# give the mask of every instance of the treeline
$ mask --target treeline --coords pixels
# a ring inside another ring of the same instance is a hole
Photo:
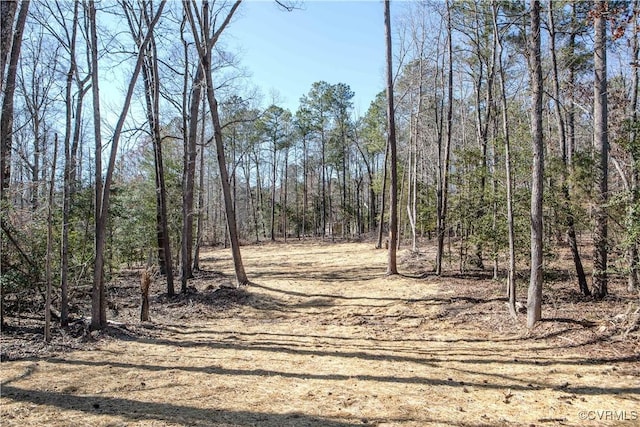
[[[2,312],[19,310],[20,302],[35,294],[61,307],[61,324],[67,323],[70,289],[92,287],[92,329],[106,327],[106,285],[115,270],[133,262],[157,264],[169,294],[187,290],[203,245],[231,246],[238,284],[249,282],[241,260],[240,243],[311,238],[341,239],[372,235],[380,248],[389,223],[390,191],[397,191],[399,245],[419,252],[419,238],[436,239],[437,256],[425,270],[492,268],[495,277],[509,271],[511,302],[515,302],[515,270],[532,264],[531,283],[560,246],[570,246],[580,292],[604,298],[608,276],[626,276],[630,290],[638,288],[638,245],[640,233],[638,110],[638,1],[509,2],[472,0],[403,3],[397,7],[394,23],[394,81],[398,188],[392,189],[386,92],[381,92],[363,116],[356,116],[348,83],[317,81],[301,98],[296,112],[275,103],[262,107],[239,72],[234,54],[224,49],[224,35],[233,32],[232,19],[242,2],[160,2],[124,0],[109,2],[1,1],[2,29],[2,247],[1,260]],[[592,266],[583,262],[584,252],[594,247]],[[594,271],[591,285],[584,271]],[[173,278],[180,277],[180,290],[174,286]]]

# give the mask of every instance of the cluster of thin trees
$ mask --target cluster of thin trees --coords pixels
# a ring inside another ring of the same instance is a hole
[[[15,310],[23,295],[39,290],[48,307],[58,297],[61,325],[69,321],[70,292],[91,286],[91,328],[107,327],[108,282],[114,269],[132,262],[157,262],[169,295],[177,293],[173,277],[179,277],[182,293],[198,268],[201,245],[224,244],[232,249],[238,285],[249,283],[241,260],[240,242],[317,238],[343,239],[371,235],[382,248],[384,233],[388,233],[389,274],[397,274],[396,249],[402,245],[419,252],[421,237],[435,240],[437,251],[432,267],[437,275],[448,269],[493,268],[495,278],[507,271],[510,307],[515,316],[517,267],[529,265],[528,325],[540,319],[544,264],[558,246],[570,247],[580,293],[604,299],[612,274],[627,276],[630,290],[638,288],[638,242],[640,234],[639,145],[637,138],[638,47],[638,1],[509,2],[472,0],[408,3],[398,7],[392,28],[389,1],[384,2],[386,41],[380,40],[380,53],[387,56],[387,85],[361,117],[355,116],[349,84],[318,81],[302,96],[296,112],[273,103],[262,108],[223,41],[242,2],[121,0],[110,2],[0,1],[3,25],[1,43],[2,76],[1,163],[2,243],[2,302]],[[583,263],[585,248],[594,248],[591,287]]]

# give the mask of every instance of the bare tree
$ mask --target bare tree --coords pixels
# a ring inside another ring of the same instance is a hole
[[[0,18],[3,24],[0,28],[0,77],[0,92],[4,89],[5,77],[5,70],[12,46],[13,34],[15,14],[17,9],[18,3],[17,1],[2,1],[0,4]]]
[[[594,122],[594,147],[598,163],[597,176],[598,191],[596,196],[594,238],[594,253],[593,284],[594,296],[598,299],[604,298],[608,294],[607,283],[607,262],[608,246],[607,241],[608,229],[608,221],[606,207],[608,199],[608,155],[609,145],[608,141],[607,118],[608,111],[607,104],[607,76],[606,69],[607,65],[606,50],[606,26],[608,7],[608,0],[598,0],[595,5],[594,15],[594,104],[593,108]]]
[[[390,275],[398,274],[397,263],[398,218],[398,188],[397,165],[397,148],[395,122],[394,91],[393,90],[393,64],[390,13],[390,0],[384,0],[384,17],[386,48],[386,73],[387,95],[387,111],[388,139],[390,158],[390,205],[389,234],[388,257],[387,274]]]
[[[69,68],[66,75],[65,96],[65,132],[63,144],[64,148],[64,186],[60,257],[61,255],[60,275],[61,297],[60,321],[62,326],[67,326],[69,310],[68,296],[69,272],[69,236],[71,216],[71,208],[75,191],[77,156],[79,144],[83,101],[88,89],[86,85],[90,78],[90,74],[80,81],[78,70],[76,52],[77,37],[79,26],[79,2],[74,2],[71,24],[71,32],[64,30],[68,38],[65,42],[69,53]],[[62,12],[58,9],[61,25],[67,25]],[[73,89],[74,81],[78,89],[74,104]],[[59,3],[55,3],[58,8]]]
[[[46,290],[45,313],[45,318],[44,337],[46,342],[50,342],[51,338],[51,311],[52,289],[52,265],[53,243],[53,211],[56,169],[56,163],[58,151],[58,135],[55,133],[54,142],[54,149],[53,153],[47,207],[47,242],[46,265]]]
[[[532,0],[530,14],[530,31],[528,47],[528,63],[531,86],[531,127],[533,150],[533,159],[531,193],[531,251],[530,280],[528,292],[527,313],[527,327],[532,328],[541,318],[541,311],[543,276],[543,188],[544,166],[544,147],[542,113],[543,82],[542,75],[540,29],[540,14],[541,6],[539,0]]]
[[[1,78],[2,82],[0,88],[2,92],[2,112],[0,120],[0,201],[6,200],[10,183],[12,147],[13,141],[14,95],[16,87],[16,79],[24,29],[29,8],[30,1],[24,0],[20,2],[20,7],[15,25],[13,23],[13,12],[15,5],[4,3],[15,3],[2,1],[2,11],[3,25],[0,57],[2,61],[1,66]],[[11,44],[7,46],[8,40],[4,37],[10,35],[13,30],[13,36]],[[6,59],[9,55],[8,69],[5,76]],[[12,20],[5,21],[5,14]],[[9,34],[5,33],[8,27]]]
[[[202,244],[205,207],[205,201],[204,197],[205,191],[205,174],[206,170],[205,159],[205,147],[206,149],[205,135],[206,101],[204,98],[201,114],[202,129],[200,137],[200,149],[199,174],[198,178],[199,182],[198,187],[198,205],[197,207],[198,213],[196,228],[195,247],[192,267],[194,271],[200,271],[200,251]]]
[[[106,225],[106,218],[101,221],[102,205],[102,190],[103,186],[102,171],[102,138],[99,87],[98,48],[96,9],[94,0],[88,0],[88,17],[89,35],[88,48],[90,52],[91,83],[93,102],[93,123],[95,146],[95,179],[94,183],[95,201],[94,205],[95,225],[95,249],[94,274],[92,292],[92,313],[91,328],[95,330],[106,328],[106,307],[104,283],[104,252]]]
[[[503,132],[505,155],[506,183],[507,220],[509,247],[509,267],[507,283],[508,306],[510,313],[513,317],[517,317],[516,304],[516,264],[515,241],[515,230],[513,208],[513,183],[511,161],[511,149],[509,127],[504,66],[503,65],[503,51],[502,38],[499,33],[498,26],[498,6],[496,0],[492,0],[492,5],[494,36],[496,40],[497,48],[498,75],[501,92],[501,103]]]
[[[160,79],[158,63],[158,55],[155,36],[152,35],[147,45],[144,60],[142,64],[142,71],[145,93],[145,106],[154,155],[154,166],[156,189],[156,229],[158,248],[158,260],[160,273],[165,275],[167,282],[167,293],[170,297],[175,294],[169,229],[167,215],[167,197],[163,156],[162,151],[162,138],[160,126],[159,102],[160,98]],[[136,11],[131,4],[123,1],[123,8],[133,37],[139,49],[142,49],[141,45],[144,40],[144,30],[151,24],[152,2],[144,0],[140,1],[140,10]]]
[[[103,185],[102,180],[101,142],[100,111],[98,69],[98,56],[96,10],[94,0],[89,0],[89,20],[91,39],[92,86],[94,99],[94,133],[96,140],[96,164],[95,168],[96,178],[95,185],[96,189],[95,250],[94,279],[92,293],[92,318],[90,326],[92,330],[103,329],[107,327],[106,310],[106,296],[104,280],[104,258],[111,186],[119,142],[124,124],[131,102],[137,78],[140,73],[145,56],[147,46],[153,34],[153,30],[161,15],[166,2],[162,0],[148,26],[146,35],[140,45],[134,70],[126,93],[123,107],[113,132],[111,143],[111,150]]]
[[[217,14],[225,13],[222,23],[217,29],[213,27],[210,21],[210,6],[208,1],[203,1],[201,10],[199,10],[197,1],[193,0],[185,4],[185,8],[198,52],[200,63],[204,71],[206,86],[206,94],[211,114],[214,133],[214,138],[219,169],[227,222],[227,227],[230,239],[237,284],[244,285],[249,282],[243,266],[240,249],[237,225],[225,156],[221,125],[219,116],[217,99],[215,97],[212,73],[212,54],[215,45],[223,31],[229,24],[235,12],[241,4],[241,0],[236,0],[227,11],[219,10],[215,17],[220,18]]]
[[[184,150],[183,165],[182,188],[183,199],[182,210],[182,234],[181,257],[181,291],[186,293],[188,280],[193,277],[192,266],[193,236],[194,216],[194,191],[197,148],[198,115],[198,111],[202,93],[202,89],[205,80],[204,75],[205,70],[201,61],[199,62],[193,82],[189,107],[188,122],[188,130],[184,137]],[[187,96],[186,91],[184,96]]]
[[[447,111],[447,127],[445,143],[443,150],[438,153],[440,166],[438,171],[440,187],[438,190],[437,205],[437,243],[436,266],[436,275],[442,274],[442,262],[444,251],[444,239],[447,225],[446,218],[447,212],[449,169],[453,122],[453,46],[452,35],[453,29],[451,23],[451,3],[447,0],[446,4],[447,22],[447,40],[448,62],[447,93],[448,102]]]
[[[632,125],[632,130],[629,138],[632,144],[635,143],[637,137],[638,137],[636,125],[638,118],[638,94],[640,75],[640,66],[639,61],[640,45],[639,38],[640,26],[638,23],[638,16],[640,16],[640,1],[634,0],[633,5],[635,13],[632,43],[632,57],[633,69],[631,93],[630,112],[629,114]],[[628,213],[628,220],[631,225],[640,223],[640,213],[637,207],[640,203],[640,156],[637,146],[632,154],[631,187],[631,201]],[[637,291],[640,285],[640,272],[638,251],[639,247],[638,242],[631,242],[627,254],[629,262],[628,289],[630,292]]]
[[[558,123],[558,136],[563,166],[561,176],[561,182],[562,192],[564,199],[562,206],[564,221],[567,228],[566,233],[568,243],[572,253],[580,290],[586,296],[590,295],[590,291],[587,284],[586,278],[577,243],[574,217],[570,201],[569,184],[567,179],[567,175],[569,171],[568,156],[568,148],[566,126],[561,106],[559,76],[556,43],[556,32],[553,2],[550,0],[548,13],[549,19],[548,28],[550,35],[550,47],[552,70],[553,94],[556,118]]]

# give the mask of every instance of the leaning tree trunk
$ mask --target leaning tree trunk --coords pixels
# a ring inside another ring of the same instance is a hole
[[[100,126],[99,97],[97,72],[98,68],[97,35],[95,8],[94,1],[89,1],[91,38],[93,48],[91,53],[92,71],[92,80],[94,99],[94,131],[96,138],[96,206],[95,249],[94,280],[92,294],[92,311],[91,330],[107,328],[106,311],[106,296],[104,280],[104,256],[107,233],[107,226],[109,211],[110,191],[114,173],[119,141],[131,102],[136,84],[137,78],[140,73],[145,56],[145,51],[153,32],[154,28],[160,17],[166,1],[161,2],[152,20],[149,24],[146,35],[139,48],[136,64],[125,96],[124,104],[113,133],[109,160],[103,185],[101,185],[102,175],[101,155],[98,157],[98,152],[100,137]]]
[[[222,135],[222,127],[220,121],[217,101],[215,97],[213,84],[211,59],[214,46],[223,30],[227,27],[242,0],[236,0],[231,7],[226,17],[217,30],[211,31],[209,27],[209,6],[208,2],[203,3],[201,17],[197,22],[201,27],[202,33],[205,39],[201,40],[198,31],[196,21],[191,10],[192,4],[185,4],[185,10],[188,15],[189,20],[202,67],[204,72],[206,85],[206,94],[211,114],[218,162],[227,223],[227,228],[231,245],[237,284],[244,285],[249,283],[242,261],[240,249],[237,225],[226,162],[224,146]],[[197,5],[194,1],[193,6]]]
[[[236,218],[232,200],[227,168],[224,153],[224,147],[222,137],[222,130],[217,109],[218,105],[213,93],[213,86],[210,75],[208,72],[207,77],[208,82],[207,95],[213,119],[214,135],[216,146],[222,188],[223,192],[227,225],[231,246],[236,276],[237,285],[247,285],[249,281],[245,272],[241,256],[238,233]]]

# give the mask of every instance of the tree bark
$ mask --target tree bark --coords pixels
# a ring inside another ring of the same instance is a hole
[[[392,275],[398,274],[397,263],[398,216],[398,201],[397,152],[393,82],[393,65],[390,13],[390,0],[384,0],[384,15],[386,46],[386,72],[387,94],[387,104],[388,138],[390,157],[390,173],[391,177],[390,190],[390,209],[389,232],[388,259],[387,274]]]
[[[145,91],[146,112],[152,143],[154,158],[154,171],[156,187],[156,232],[158,248],[158,262],[160,273],[166,276],[167,284],[167,294],[172,297],[175,293],[173,278],[173,270],[167,214],[166,190],[161,138],[159,111],[160,88],[157,49],[154,35],[152,36],[146,48],[146,54],[142,66],[142,72]],[[135,28],[133,16],[134,10],[125,9],[132,35],[139,49],[143,40],[143,24],[148,27],[150,23],[150,17],[147,8],[151,6],[151,2],[143,1],[141,6],[142,17],[139,22],[139,29]]]
[[[271,173],[271,206],[270,219],[271,217],[270,226],[270,239],[273,243],[275,240],[275,224],[276,186],[277,158],[277,135],[277,123],[275,131],[274,129],[274,134],[272,142]]]
[[[380,219],[378,225],[378,241],[377,239],[376,249],[382,249],[382,243],[384,224],[384,216],[386,209],[386,201],[388,174],[388,170],[389,144],[388,139],[386,144],[383,168],[383,185],[381,193],[381,200]]]
[[[513,208],[513,183],[511,163],[511,157],[510,138],[508,116],[508,108],[506,94],[505,76],[502,58],[503,49],[497,21],[498,17],[498,8],[496,0],[492,0],[492,4],[494,35],[498,49],[497,58],[499,70],[498,77],[500,81],[502,117],[502,121],[505,153],[506,185],[507,218],[509,251],[509,267],[507,283],[508,308],[512,317],[517,317],[516,304],[516,264],[515,241],[515,230]]]
[[[51,313],[52,291],[52,268],[53,242],[53,210],[55,187],[55,181],[58,147],[58,134],[54,135],[54,150],[52,160],[51,173],[49,185],[49,194],[47,206],[47,242],[46,265],[46,291],[45,314],[44,338],[46,342],[51,342]]]
[[[594,14],[594,148],[598,164],[597,175],[597,181],[598,189],[595,209],[593,286],[594,296],[598,299],[604,298],[608,292],[607,282],[608,222],[606,207],[608,199],[608,150],[607,91],[606,24],[608,8],[607,0],[599,0],[596,4]]]
[[[211,58],[212,50],[221,33],[228,25],[233,15],[242,1],[236,0],[231,7],[220,27],[216,31],[209,30],[208,2],[204,2],[201,18],[198,22],[202,27],[202,33],[205,39],[200,40],[191,8],[197,6],[196,2],[192,1],[191,5],[185,5],[200,59],[200,64],[204,71],[206,86],[206,95],[211,113],[214,132],[214,138],[219,169],[227,222],[227,228],[231,245],[237,284],[241,286],[249,283],[242,261],[235,212],[232,198],[228,172],[226,163],[224,145],[222,137],[222,128],[219,117],[217,101],[215,97],[212,77]]]
[[[444,251],[444,238],[447,225],[446,220],[447,211],[449,168],[452,135],[453,115],[453,50],[451,16],[451,6],[449,0],[446,1],[447,14],[447,34],[448,68],[447,93],[448,100],[447,115],[447,130],[444,151],[444,159],[441,172],[442,176],[441,183],[438,214],[438,230],[437,243],[436,266],[436,274],[441,276],[442,270],[442,263]]]
[[[99,99],[97,68],[98,61],[96,16],[94,1],[89,1],[90,25],[92,44],[91,60],[92,64],[92,82],[94,94],[94,131],[96,139],[96,207],[95,254],[94,277],[92,296],[92,320],[90,326],[92,330],[103,329],[107,327],[106,310],[106,296],[104,280],[104,256],[109,208],[110,192],[116,160],[119,140],[130,105],[138,75],[140,73],[145,55],[146,48],[152,35],[153,30],[161,15],[167,1],[161,1],[155,15],[148,26],[147,33],[139,48],[136,64],[127,90],[122,111],[119,117],[114,130],[111,145],[111,151],[104,181],[104,185],[100,185],[102,178],[101,154],[97,153],[99,147],[101,151]]]
[[[141,282],[140,286],[141,292],[141,308],[140,321],[149,321],[149,293],[151,282],[151,276],[148,270],[144,269],[142,273],[141,278]]]
[[[94,208],[95,228],[95,249],[94,272],[92,292],[92,317],[90,327],[93,331],[106,328],[106,308],[104,282],[104,253],[106,222],[101,220],[103,187],[102,172],[102,141],[99,84],[98,52],[97,35],[96,9],[94,0],[89,0],[88,5],[89,43],[90,57],[91,81],[93,109],[93,121],[95,148],[94,192],[95,196]]]
[[[65,107],[66,111],[65,124],[64,149],[65,160],[64,164],[63,203],[60,258],[61,258],[60,275],[61,297],[60,322],[62,327],[68,326],[68,316],[69,312],[68,299],[69,242],[69,233],[71,217],[71,208],[73,200],[73,191],[75,187],[72,181],[75,176],[73,171],[76,167],[75,154],[71,147],[72,133],[75,140],[76,131],[79,136],[79,129],[72,130],[74,123],[74,113],[73,109],[72,88],[74,76],[77,80],[76,46],[78,23],[79,2],[74,2],[74,8],[72,21],[71,36],[69,42],[69,55],[70,61],[66,79],[65,96]],[[85,92],[84,83],[80,83],[75,113],[76,117],[75,125],[79,128],[82,102]]]
[[[12,45],[12,35],[14,28],[13,24],[18,3],[17,1],[0,1],[0,20],[4,23],[0,28],[0,92],[4,91],[5,77],[5,71]]]
[[[552,65],[553,92],[556,118],[558,123],[558,134],[563,166],[561,176],[561,184],[563,197],[562,208],[566,230],[567,240],[571,250],[577,276],[580,291],[586,296],[590,294],[577,243],[575,229],[573,212],[571,206],[571,199],[567,177],[569,170],[567,151],[567,136],[565,123],[561,108],[559,76],[555,43],[556,37],[555,20],[552,1],[550,0],[548,13],[549,19],[550,46]]]
[[[193,234],[193,216],[194,194],[195,172],[197,152],[196,146],[198,123],[198,109],[200,103],[205,70],[201,61],[197,67],[196,75],[193,80],[189,112],[189,122],[188,135],[184,142],[184,153],[182,187],[183,200],[182,213],[182,234],[181,257],[181,290],[183,294],[187,291],[188,280],[193,277],[192,266]]]
[[[204,216],[205,205],[204,204],[204,181],[205,166],[204,155],[205,151],[204,138],[204,127],[203,125],[202,134],[202,144],[200,150],[199,180],[198,197],[198,215],[196,227],[196,244],[194,253],[193,268],[194,271],[200,271],[200,251],[203,238]],[[203,108],[202,122],[204,123],[204,106]]]
[[[12,20],[4,23],[3,27],[8,27],[13,29],[13,36],[6,78],[4,72],[5,62],[5,57],[8,53],[8,49],[3,48],[2,57],[2,79],[4,83],[2,87],[3,94],[2,111],[0,122],[0,202],[7,200],[10,183],[13,136],[14,102],[14,96],[16,85],[16,78],[24,29],[28,12],[30,1],[23,0],[20,4],[18,15],[14,28]],[[10,5],[5,5],[3,0],[3,12],[5,7],[9,8],[6,13],[12,16]],[[7,40],[3,39],[0,43],[4,46]]]
[[[629,138],[632,143],[635,143],[637,136],[636,125],[638,118],[637,108],[638,104],[638,90],[640,75],[638,64],[640,48],[639,38],[640,26],[638,23],[638,11],[640,7],[640,1],[635,0],[633,6],[636,13],[635,17],[632,44],[632,62],[637,65],[633,67],[630,109],[630,118],[632,125],[632,131]],[[640,148],[636,147],[632,147],[631,152],[631,197],[630,206],[628,207],[627,220],[630,227],[637,226],[640,224],[640,187]],[[631,241],[627,252],[627,256],[629,264],[628,283],[628,289],[630,293],[638,290],[640,286],[640,274],[638,250],[638,241]]]
[[[532,102],[531,117],[531,128],[533,143],[533,156],[531,202],[531,251],[530,280],[528,292],[527,313],[527,327],[532,328],[541,318],[541,311],[543,276],[543,189],[544,167],[544,149],[542,111],[543,81],[542,76],[540,32],[540,12],[541,6],[539,0],[532,0],[530,13],[531,29],[528,52]]]

